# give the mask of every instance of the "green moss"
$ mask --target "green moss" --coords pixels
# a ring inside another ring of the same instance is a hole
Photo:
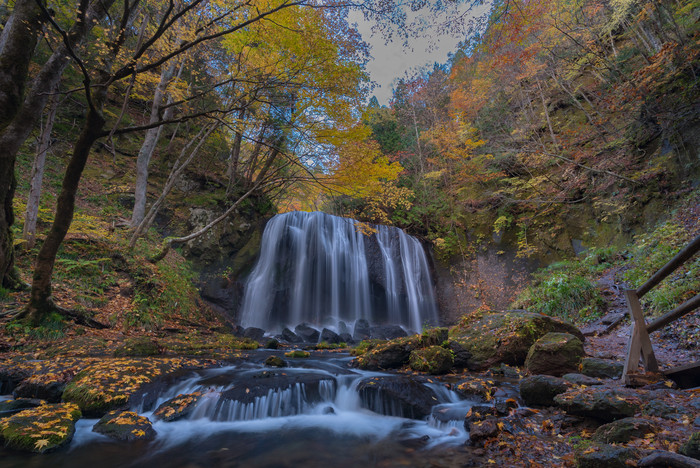
[[[364,340],[362,341],[352,349],[350,351],[351,356],[360,356],[366,353],[381,343],[385,343],[385,340],[373,339],[369,340]]]
[[[285,354],[286,357],[293,358],[306,358],[310,357],[310,353],[306,351],[300,350],[293,350],[286,353]]]
[[[75,423],[82,415],[77,405],[68,403],[45,405],[22,411],[0,422],[0,435],[5,442],[5,446],[11,449],[41,453],[57,449],[69,443],[73,436],[75,429]]]
[[[454,356],[451,350],[438,346],[429,346],[431,347],[412,351],[410,355],[409,362],[411,369],[420,372],[424,372],[432,374],[443,374],[449,372],[454,363]]]
[[[146,356],[151,356],[161,354],[160,345],[155,341],[148,337],[128,338],[123,345],[117,348],[114,352],[115,357],[131,356],[135,357]]]

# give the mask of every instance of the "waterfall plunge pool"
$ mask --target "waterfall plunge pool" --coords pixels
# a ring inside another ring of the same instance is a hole
[[[19,467],[188,467],[359,467],[430,466],[434,459],[463,450],[468,436],[463,426],[464,416],[475,402],[464,400],[441,384],[423,377],[362,371],[348,368],[349,356],[336,353],[315,352],[310,359],[289,359],[287,368],[266,368],[261,362],[273,352],[262,350],[249,353],[243,361],[227,367],[195,371],[150,385],[132,399],[130,409],[150,418],[157,435],[153,441],[117,442],[91,431],[97,419],[83,419],[77,422],[75,435],[68,448],[42,455],[31,455],[0,449],[2,468]],[[152,414],[158,406],[177,395],[196,391],[205,394],[186,418],[171,422],[158,421]]]

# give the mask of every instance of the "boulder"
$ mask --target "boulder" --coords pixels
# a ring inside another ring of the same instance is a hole
[[[348,333],[340,333],[339,336],[340,342],[348,344],[351,344],[355,342],[355,341],[352,336]]]
[[[163,403],[154,411],[153,416],[156,419],[169,422],[181,419],[187,417],[196,407],[203,396],[203,392],[196,392],[188,394],[181,394]]]
[[[579,339],[572,335],[567,333],[548,333],[537,340],[531,347],[525,361],[525,366],[531,374],[542,374],[558,376],[577,371],[584,355],[583,343]]]
[[[398,368],[408,363],[411,354],[418,346],[418,338],[415,336],[392,340],[387,342],[381,342],[362,355],[356,358],[352,363],[361,369],[374,370]]]
[[[345,333],[350,334],[350,330],[347,325],[344,321],[339,321],[338,324],[337,329],[337,333],[340,335]]]
[[[276,339],[269,339],[265,344],[265,348],[268,349],[278,349],[279,347],[279,341]]]
[[[643,409],[643,414],[649,416],[655,416],[668,419],[676,419],[681,411],[679,409],[675,408],[660,400],[652,400],[646,404]]]
[[[409,362],[411,369],[420,372],[424,372],[437,375],[449,372],[453,365],[454,359],[451,351],[440,346],[431,346],[426,348],[412,351],[409,357]]]
[[[494,391],[494,381],[474,377],[460,382],[452,387],[454,391],[466,399],[484,401],[488,401],[492,399]]]
[[[632,460],[637,458],[638,454],[634,449],[606,444],[596,444],[586,450],[576,454],[576,464],[577,468],[628,468],[627,460]]]
[[[438,403],[437,395],[431,389],[411,378],[400,376],[389,376],[385,377],[373,377],[360,381],[357,388],[360,396],[362,406],[379,414],[416,419],[422,419],[431,414],[432,407]]]
[[[572,334],[580,340],[584,340],[583,335],[575,326],[555,318],[544,315],[522,311],[510,311],[506,312],[488,313],[479,312],[464,316],[458,325],[450,329],[450,337],[470,353],[471,357],[468,362],[467,368],[471,370],[484,370],[501,363],[518,366],[523,364],[530,348],[538,339],[550,332],[559,332]]]
[[[623,369],[624,367],[622,363],[598,358],[584,358],[581,363],[581,373],[589,377],[613,379],[619,379],[622,375]]]
[[[564,379],[547,375],[536,375],[524,378],[520,382],[520,394],[525,404],[532,406],[555,406],[554,397],[567,391],[569,387]]]
[[[485,419],[487,420],[470,422],[468,427],[469,433],[469,437],[472,443],[478,444],[487,439],[495,437],[499,434],[500,430],[497,419]]]
[[[319,331],[311,327],[307,323],[303,323],[296,326],[294,332],[301,338],[303,342],[307,343],[311,343],[315,344],[319,341],[320,333]]]
[[[365,319],[359,319],[355,322],[353,335],[353,339],[358,342],[363,340],[370,339],[370,327],[369,322]]]
[[[75,432],[75,423],[81,416],[81,412],[77,405],[69,403],[43,405],[22,411],[3,420],[0,424],[0,440],[4,441],[5,447],[15,450],[43,453],[58,449],[68,444],[72,439]]]
[[[407,336],[406,330],[397,325],[384,325],[380,326],[375,326],[370,328],[370,337],[373,339],[377,339],[390,340]]]
[[[40,406],[46,403],[45,401],[37,399],[18,398],[14,399],[0,401],[0,419],[7,417],[24,410]]]
[[[634,391],[626,389],[608,389],[597,387],[584,387],[569,390],[554,397],[554,402],[568,413],[573,415],[593,418],[608,422],[632,416],[641,409],[642,403],[640,396]]]
[[[68,371],[64,372],[51,372],[44,374],[36,374],[22,381],[13,392],[13,398],[23,398],[44,400],[50,403],[58,403],[61,401],[63,392],[68,382],[72,380],[74,376],[73,372]]]
[[[244,330],[243,337],[259,342],[264,338],[265,330],[255,327],[249,327]]]
[[[658,432],[658,429],[651,421],[643,419],[630,417],[617,420],[599,427],[594,434],[592,439],[599,442],[610,443],[626,443],[635,438],[644,438],[647,434]]]
[[[449,329],[442,327],[437,327],[425,330],[424,330],[420,336],[420,346],[423,347],[436,346],[440,346],[448,340],[449,334]]]
[[[337,344],[341,342],[340,336],[333,331],[327,328],[323,328],[320,335],[320,341],[325,342],[329,344]]]
[[[679,453],[685,456],[700,460],[700,432],[694,432],[691,436],[688,441],[683,444],[679,449]]]
[[[288,328],[284,328],[281,335],[282,339],[287,342],[293,344],[302,343],[304,340],[293,332]]]
[[[602,383],[599,379],[587,376],[582,374],[576,373],[569,373],[562,376],[564,380],[572,384],[582,386],[589,386],[602,385]]]
[[[467,348],[463,346],[459,343],[455,341],[448,341],[448,349],[452,350],[454,361],[454,367],[462,369],[466,368],[471,360],[472,355]]]
[[[156,433],[152,426],[151,422],[147,418],[130,411],[112,411],[103,416],[93,427],[93,431],[107,436],[113,439],[120,441],[151,440],[155,438]]]
[[[271,367],[275,367],[279,368],[286,367],[287,365],[285,361],[278,356],[273,355],[268,357],[265,361],[265,365]]]

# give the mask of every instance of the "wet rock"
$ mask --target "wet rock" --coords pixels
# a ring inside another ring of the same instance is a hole
[[[682,455],[661,450],[654,450],[651,454],[646,456],[639,461],[636,466],[640,467],[659,468],[700,468],[700,463],[695,459]]]
[[[543,374],[557,376],[577,371],[584,355],[583,342],[571,334],[565,333],[547,333],[533,344],[529,351],[524,365],[531,374]]]
[[[432,346],[425,348],[412,351],[409,358],[409,362],[411,369],[420,372],[424,372],[437,375],[449,372],[453,365],[454,361],[453,356],[451,351],[440,346]]]
[[[689,440],[682,445],[679,450],[679,453],[685,456],[700,460],[700,432],[694,432],[689,439]]]
[[[477,444],[487,439],[495,437],[499,434],[500,430],[496,419],[487,419],[487,420],[471,422],[468,427],[470,440]]]
[[[576,454],[576,458],[577,468],[628,468],[627,460],[637,459],[638,455],[635,450],[625,447],[621,447],[605,444],[598,444],[593,446],[589,449],[583,452]]]
[[[469,423],[475,422],[482,421],[489,418],[494,418],[498,416],[497,410],[494,406],[488,405],[475,405],[470,408],[465,417],[465,429],[469,431]]]
[[[300,343],[302,343],[304,340],[288,328],[284,328],[281,335],[283,340],[289,343],[295,344]]]
[[[572,334],[583,342],[583,336],[576,327],[566,322],[545,315],[520,311],[510,311],[495,313],[476,313],[463,317],[459,324],[451,329],[451,338],[472,354],[466,367],[471,370],[484,370],[502,363],[518,366],[523,364],[530,348],[538,339],[550,332],[559,332]]]
[[[162,354],[162,349],[157,341],[149,337],[136,337],[125,340],[124,344],[116,348],[114,352],[114,357],[123,357],[127,356],[134,357],[141,357],[152,356]]]
[[[442,327],[433,328],[424,330],[420,336],[420,346],[423,347],[436,346],[440,346],[448,340],[449,329]]]
[[[30,377],[21,382],[15,389],[13,393],[14,398],[24,398],[45,400],[50,403],[59,403],[66,386],[74,377],[74,373],[69,371],[63,372],[50,372],[43,374],[37,374]]]
[[[301,338],[303,342],[308,343],[316,343],[319,341],[320,333],[319,331],[311,327],[307,323],[303,323],[296,326],[294,332]]]
[[[401,376],[372,377],[360,381],[357,388],[361,399],[362,406],[379,414],[404,417],[415,419],[421,419],[430,415],[432,407],[438,403],[437,395],[431,389],[411,378]]]
[[[418,338],[414,336],[379,343],[364,354],[356,358],[352,363],[361,369],[374,370],[398,368],[408,363],[411,352],[417,348],[418,344]]]
[[[0,401],[0,418],[8,417],[23,410],[37,407],[46,403],[46,401],[38,399],[20,398],[7,400]]]
[[[336,383],[330,377],[315,373],[287,373],[281,370],[269,370],[254,373],[243,376],[230,388],[222,392],[220,396],[221,400],[231,400],[246,404],[252,403],[258,398],[268,396],[271,391],[280,391],[299,386],[303,388],[304,395],[309,402],[316,402],[321,400],[319,388],[322,382]]]
[[[348,333],[340,333],[339,338],[340,338],[340,342],[348,344],[351,344],[355,342],[355,341],[352,336]]]
[[[584,358],[581,363],[581,373],[587,376],[591,377],[613,379],[618,379],[621,377],[624,367],[622,363],[598,358]]]
[[[9,449],[39,453],[45,453],[65,446],[72,440],[75,430],[75,423],[81,416],[81,412],[77,405],[70,403],[50,404],[22,411],[5,419],[0,423],[0,438]]]
[[[397,325],[384,325],[380,326],[375,326],[370,328],[370,337],[373,339],[379,339],[390,340],[407,336],[406,330]]]
[[[188,394],[182,394],[163,403],[154,411],[153,416],[156,419],[169,422],[181,419],[186,417],[192,413],[203,396],[203,392],[196,392]]]
[[[569,373],[562,376],[564,380],[572,384],[582,386],[591,386],[602,385],[602,383],[599,379],[576,373]]]
[[[641,408],[642,402],[640,397],[635,391],[624,389],[605,389],[597,387],[586,387],[584,388],[571,389],[554,397],[555,403],[569,414],[597,419],[608,422],[632,416]]]
[[[524,378],[520,382],[520,394],[523,400],[527,405],[536,406],[555,406],[554,397],[567,391],[569,386],[563,379],[552,376],[544,375],[536,375]]]
[[[492,399],[494,388],[494,383],[491,379],[474,378],[470,378],[459,383],[453,387],[453,390],[466,399],[476,399],[480,401],[488,401]]]
[[[516,400],[511,398],[497,398],[494,403],[494,407],[499,415],[507,415],[511,409],[514,409],[518,407],[518,404]]]
[[[522,378],[521,372],[516,368],[507,365],[502,363],[500,366],[490,368],[488,372],[489,372],[493,375],[502,376],[506,378],[513,379],[518,379]]]
[[[454,360],[454,367],[462,369],[467,367],[472,357],[472,355],[467,348],[463,346],[459,343],[455,341],[449,341],[448,348],[453,352]]]
[[[643,414],[650,416],[655,416],[668,419],[676,419],[677,416],[679,416],[679,411],[675,408],[660,400],[652,400],[644,406],[643,410]]]
[[[265,330],[255,327],[249,327],[244,330],[243,337],[259,342],[264,338]]]
[[[147,418],[130,411],[112,411],[103,416],[95,425],[92,430],[95,432],[102,434],[119,441],[150,440],[155,439],[156,433],[152,426],[151,422]]]
[[[350,334],[350,330],[347,325],[344,321],[339,321],[337,326],[338,334],[340,335],[345,333]]]
[[[359,319],[355,322],[353,335],[353,339],[358,342],[363,340],[370,339],[370,326],[369,322],[365,319]]]
[[[271,367],[276,367],[280,368],[288,366],[287,365],[285,361],[279,357],[272,355],[274,356],[269,356],[265,361],[265,365]]]
[[[659,430],[651,421],[637,418],[624,418],[601,426],[597,429],[592,438],[598,442],[611,443],[625,443],[635,438],[641,438],[650,433],[655,433]]]
[[[0,394],[11,394],[15,387],[22,381],[31,376],[31,371],[25,368],[18,366],[6,365],[8,366],[3,365],[0,369]]]
[[[333,331],[327,328],[323,328],[320,335],[320,341],[325,342],[329,344],[337,344],[341,342],[340,336]]]

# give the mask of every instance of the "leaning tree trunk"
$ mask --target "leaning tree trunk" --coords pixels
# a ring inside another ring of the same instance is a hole
[[[101,104],[104,99],[96,98],[97,104],[89,110],[84,127],[74,147],[72,155],[65,172],[61,190],[58,198],[55,217],[51,228],[39,252],[36,260],[29,304],[25,312],[32,323],[36,324],[41,322],[45,316],[56,308],[51,296],[52,292],[51,280],[57,252],[67,233],[73,218],[76,194],[81,176],[94,142],[101,136],[105,121],[101,112]]]

